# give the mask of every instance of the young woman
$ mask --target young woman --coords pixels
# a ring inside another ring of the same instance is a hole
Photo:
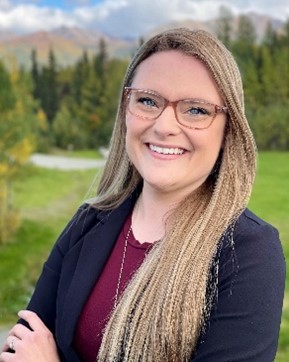
[[[12,328],[1,355],[1,361],[143,361],[147,362],[182,361],[246,361],[273,362],[277,347],[284,289],[285,271],[284,259],[277,231],[246,208],[251,192],[255,175],[256,157],[255,143],[244,112],[243,90],[239,71],[231,54],[215,37],[202,30],[174,29],[155,36],[143,45],[132,60],[125,77],[109,155],[98,189],[97,197],[80,208],[57,241],[44,267],[27,310],[19,313],[22,322]]]

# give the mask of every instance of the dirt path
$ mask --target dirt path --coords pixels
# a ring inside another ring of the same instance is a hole
[[[79,158],[73,158],[61,156],[48,155],[44,154],[33,154],[30,159],[31,162],[37,166],[48,168],[66,170],[73,170],[90,169],[99,168],[103,166],[105,161],[103,160],[98,160]]]

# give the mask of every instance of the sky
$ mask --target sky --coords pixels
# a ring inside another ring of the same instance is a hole
[[[230,8],[233,14],[246,13],[252,11],[264,14],[268,14],[278,19],[285,20],[289,19],[289,0],[167,0],[0,0],[0,31],[10,31],[24,34],[42,30],[51,30],[61,26],[76,26],[82,28],[97,30],[111,36],[120,37],[138,37],[163,24],[175,21],[192,19],[197,20],[207,20],[218,16],[221,5]]]

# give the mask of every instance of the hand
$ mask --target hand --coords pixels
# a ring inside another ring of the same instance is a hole
[[[37,314],[31,311],[26,310],[18,312],[18,316],[27,322],[31,326],[32,331],[22,324],[16,324],[10,331],[0,357],[0,362],[15,362],[19,361],[24,362],[59,362],[60,360],[57,351],[56,343],[52,334],[42,321],[37,315]],[[8,351],[12,349],[14,353]]]

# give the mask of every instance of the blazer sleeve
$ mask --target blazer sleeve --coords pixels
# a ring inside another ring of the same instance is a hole
[[[262,362],[273,362],[277,350],[285,283],[285,262],[278,233],[274,228],[256,217],[248,211],[244,212],[236,226],[233,245],[224,245],[220,256],[218,294],[216,303],[212,310],[209,322],[205,332],[199,342],[195,356],[190,360],[196,362],[227,362],[231,361]]]
[[[51,331],[54,335],[55,331],[56,309],[56,303],[59,279],[61,272],[63,258],[67,254],[74,244],[78,242],[81,237],[81,235],[84,231],[85,220],[88,209],[88,205],[82,205],[70,221],[61,234],[52,249],[48,258],[44,264],[42,271],[36,285],[30,301],[26,308],[37,313],[44,323]],[[20,320],[23,324],[27,324],[25,322]]]

